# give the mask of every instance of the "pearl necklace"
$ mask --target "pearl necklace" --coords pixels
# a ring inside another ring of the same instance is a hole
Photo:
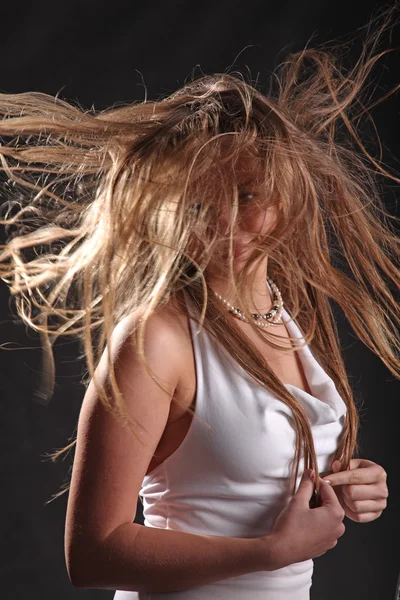
[[[271,311],[263,315],[256,313],[252,313],[251,315],[255,323],[261,327],[267,327],[273,325],[278,325],[283,311],[283,303],[280,291],[271,278],[267,277],[266,282],[268,282],[272,288],[273,304]],[[239,309],[235,307],[213,290],[214,294],[229,308],[229,312],[238,317],[245,322],[249,322],[248,317]]]

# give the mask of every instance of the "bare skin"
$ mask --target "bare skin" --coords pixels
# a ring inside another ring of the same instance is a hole
[[[278,215],[275,206],[265,210],[255,209],[250,200],[259,196],[263,193],[260,182],[263,173],[254,170],[254,165],[244,156],[237,166],[236,170],[238,178],[240,194],[244,201],[241,211],[241,216],[239,225],[233,233],[234,241],[234,274],[238,273],[242,268],[251,248],[249,244],[256,234],[268,234],[274,225]],[[272,306],[272,299],[265,282],[267,273],[268,259],[267,254],[253,269],[254,278],[252,288],[249,284],[247,299],[253,312],[264,313],[269,311]],[[212,289],[235,306],[241,307],[242,303],[241,299],[236,297],[232,288],[233,283],[226,264],[211,260],[204,273]],[[228,202],[222,213],[220,225],[222,230],[227,234],[229,225],[228,212]],[[247,208],[247,196],[249,199]]]
[[[193,417],[186,410],[190,407],[195,410],[196,382],[196,375],[192,341],[188,319],[177,309],[175,304],[171,301],[170,312],[166,308],[166,317],[173,321],[181,338],[182,355],[184,362],[183,374],[172,401],[167,425],[146,474],[150,473],[178,448],[186,436]],[[232,316],[245,334],[256,346],[281,381],[291,384],[310,393],[310,389],[297,353],[287,353],[271,347],[257,336],[250,325]],[[277,216],[274,209],[264,212],[244,211],[240,229],[235,232],[236,245],[235,268],[238,272],[249,249],[248,244],[254,233],[265,233],[269,231]],[[253,312],[266,313],[272,308],[272,298],[265,282],[267,270],[268,255],[262,262],[256,269],[255,284],[249,292],[249,302]],[[221,264],[211,261],[205,271],[205,275],[211,288],[234,305],[239,307],[243,304],[231,294],[232,282]],[[242,185],[242,193],[259,193],[259,185],[257,185],[257,174],[251,171],[247,161],[243,160],[239,166]],[[281,323],[271,328],[278,337],[277,343],[290,347],[289,335],[285,325]],[[227,217],[225,212],[222,216],[222,226],[226,225]]]
[[[309,504],[314,484],[306,479],[279,517],[271,534],[256,539],[227,538],[223,536],[196,536],[190,533],[149,528],[133,523],[137,513],[131,499],[137,497],[144,475],[151,473],[178,448],[188,433],[193,418],[187,407],[195,408],[197,382],[189,318],[172,302],[150,318],[146,338],[146,354],[152,370],[156,370],[170,390],[161,390],[142,368],[129,332],[137,315],[130,315],[119,323],[114,332],[111,356],[116,368],[115,375],[132,417],[148,432],[140,441],[108,411],[102,406],[94,385],[90,384],[83,400],[79,421],[76,451],[67,512],[65,546],[70,577],[76,586],[115,589],[154,591],[177,591],[177,580],[181,589],[262,570],[272,570],[322,554],[334,546],[344,531],[342,510],[334,492],[325,482],[321,484],[321,508],[312,509]],[[260,336],[252,339],[278,377],[284,382],[309,391],[298,353],[287,352],[268,346]],[[256,302],[254,308],[259,312],[270,309],[270,297],[261,295],[265,292],[265,273],[260,272],[260,280],[255,279]],[[207,275],[223,294],[226,278],[218,276],[211,264]],[[106,382],[108,368],[105,352],[96,371],[100,381]],[[256,335],[247,323],[237,320],[238,324],[249,337]],[[279,325],[283,338],[288,337],[285,325]],[[241,229],[242,240],[253,232]],[[266,214],[257,216],[265,227]]]

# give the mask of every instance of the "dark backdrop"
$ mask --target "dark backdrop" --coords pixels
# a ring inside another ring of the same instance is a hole
[[[1,9],[1,31],[0,92],[42,91],[100,109],[119,101],[125,102],[144,99],[146,87],[148,99],[153,99],[179,88],[192,73],[224,71],[232,65],[267,89],[271,70],[290,51],[301,49],[313,36],[312,45],[347,34],[366,23],[371,13],[380,3],[368,0],[361,2],[314,0],[181,1],[148,3],[117,0],[111,2],[70,0],[64,3],[46,0],[34,3],[7,3]],[[45,454],[66,445],[75,428],[84,391],[79,381],[82,367],[76,343],[65,339],[56,344],[57,385],[53,399],[47,408],[34,400],[39,381],[40,351],[37,336],[15,320],[6,285],[0,281],[1,343],[2,449],[2,551],[0,595],[8,600],[44,600],[86,598],[112,598],[113,591],[76,589],[70,583],[66,572],[63,542],[67,494],[46,506],[46,501],[65,481],[72,463],[73,454],[54,465]],[[395,417],[400,385],[380,361],[355,338],[342,314],[336,311],[346,365],[356,397],[362,400],[361,423],[361,457],[378,462],[388,473],[389,505],[378,520],[363,525],[345,519],[346,531],[335,548],[316,559],[311,597],[315,600],[353,599],[394,600],[399,569],[399,496],[397,459],[399,455],[398,422]],[[398,95],[373,112],[384,147],[384,160],[397,169],[399,152],[399,112]],[[400,81],[399,55],[392,55],[372,72],[379,92]],[[384,195],[388,211],[399,216],[396,202],[399,191],[386,186]],[[398,25],[384,41],[393,48],[400,43]],[[143,523],[140,501],[137,521]],[[361,48],[356,44],[354,58]]]

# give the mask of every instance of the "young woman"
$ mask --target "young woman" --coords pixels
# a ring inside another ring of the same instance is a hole
[[[25,195],[2,207],[9,238],[0,255],[1,274],[15,296],[20,317],[44,337],[46,393],[51,394],[55,374],[51,346],[57,335],[75,334],[82,338],[88,366],[88,385],[80,413],[65,528],[65,548],[68,573],[75,587],[116,589],[115,600],[146,598],[302,600],[309,598],[314,559],[335,546],[345,530],[343,516],[364,524],[378,518],[387,504],[386,470],[367,459],[357,458],[358,413],[344,367],[330,301],[336,302],[361,340],[399,377],[398,307],[389,287],[399,288],[399,242],[385,212],[368,157],[378,173],[400,182],[368,154],[351,123],[367,110],[360,101],[361,88],[379,56],[372,53],[391,16],[385,13],[364,47],[361,58],[350,72],[341,71],[333,50],[308,50],[290,56],[277,72],[278,89],[267,96],[235,75],[217,74],[199,78],[165,99],[117,108],[95,114],[43,94],[1,95],[1,168]],[[138,494],[143,501],[145,526],[135,523]],[[330,474],[331,486],[318,474]]]

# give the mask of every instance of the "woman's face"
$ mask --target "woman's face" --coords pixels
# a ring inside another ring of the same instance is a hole
[[[274,227],[278,215],[276,205],[271,203],[269,207],[265,197],[265,190],[263,185],[264,171],[259,167],[254,167],[254,160],[243,157],[237,164],[235,170],[238,183],[239,203],[239,212],[237,225],[233,234],[234,243],[233,248],[235,263],[243,261],[251,249],[250,243],[254,238],[256,234],[266,235]],[[220,223],[220,229],[225,235],[229,233],[229,212],[231,204],[228,199],[221,212]]]

